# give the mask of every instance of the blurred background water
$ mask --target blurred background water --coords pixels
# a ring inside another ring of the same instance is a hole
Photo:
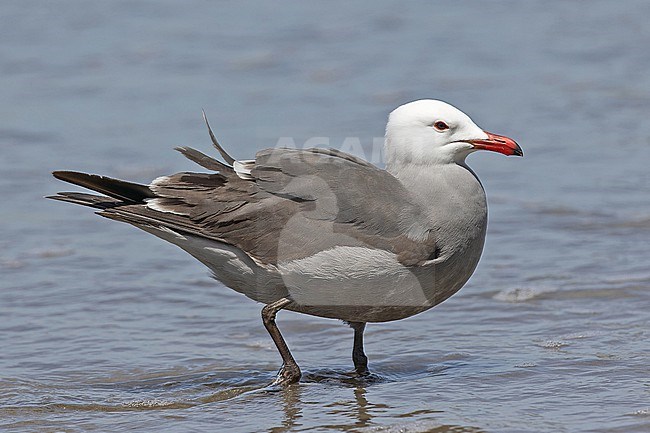
[[[0,431],[189,431],[524,432],[650,432],[649,338],[650,146],[650,3],[643,1],[545,1],[437,2],[359,1],[303,2],[114,1],[110,2],[6,0],[0,6]],[[87,209],[44,200],[43,196],[68,188],[49,176],[53,169],[75,169],[145,182],[158,175],[197,168],[171,149],[186,144],[211,152],[199,111],[204,107],[220,140],[236,157],[245,158],[290,136],[299,146],[311,137],[329,137],[331,147],[341,147],[346,137],[358,137],[368,159],[373,137],[382,136],[387,113],[404,102],[421,98],[443,98],[467,112],[481,127],[516,138],[527,154],[523,160],[492,154],[473,154],[468,161],[484,182],[490,205],[490,223],[485,253],[473,278],[459,294],[429,312],[398,322],[368,326],[366,348],[376,380],[361,381],[350,375],[352,331],[337,321],[281,312],[279,324],[306,376],[301,383],[279,392],[264,392],[279,366],[279,357],[260,321],[258,305],[212,280],[204,267],[176,248],[128,226],[103,220]]]

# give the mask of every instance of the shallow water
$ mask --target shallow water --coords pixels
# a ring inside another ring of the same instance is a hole
[[[0,431],[185,431],[528,432],[650,432],[649,312],[650,146],[650,35],[648,2],[456,2],[443,5],[426,2],[339,2],[326,5],[217,2],[40,2],[20,0],[0,4],[0,222]],[[443,98],[462,108],[486,129],[517,138],[527,154],[523,160],[492,154],[473,155],[469,162],[484,182],[490,205],[490,224],[485,253],[474,276],[462,291],[435,309],[403,321],[367,326],[366,349],[374,375],[361,381],[351,373],[352,331],[338,322],[281,311],[278,322],[305,374],[302,383],[277,392],[265,389],[279,367],[279,358],[259,319],[260,306],[212,280],[206,269],[176,248],[128,226],[96,218],[90,210],[41,199],[66,187],[49,176],[53,169],[75,169],[143,181],[172,172],[197,168],[170,149],[179,144],[211,149],[199,113],[205,108],[220,139],[240,159],[290,136],[299,147],[310,137],[328,137],[331,147],[347,147],[372,160],[372,137],[381,136],[387,113],[402,102],[423,97]]]

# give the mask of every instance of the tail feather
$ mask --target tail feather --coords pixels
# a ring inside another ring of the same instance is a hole
[[[117,213],[117,208],[130,208],[130,205],[146,203],[148,199],[158,198],[150,186],[121,180],[99,175],[70,171],[55,171],[51,174],[56,178],[91,190],[103,194],[103,196],[74,192],[63,192],[45,198],[88,206],[101,210],[100,214],[109,218],[134,223],[143,223],[142,216],[134,217],[123,209],[121,213]],[[222,162],[195,149],[188,147],[179,147],[175,149],[192,161],[209,170],[215,171],[227,177],[236,173],[232,165],[236,162],[219,144],[211,129],[204,111],[203,118],[208,129],[212,143],[226,162]]]
[[[236,160],[230,156],[225,150],[218,142],[210,126],[206,115],[204,111],[202,111],[204,120],[208,129],[209,134],[213,145],[221,155],[228,164],[233,165]]]
[[[188,147],[178,147],[174,148],[181,153],[187,158],[201,166],[209,170],[217,171],[223,173],[234,173],[233,167],[227,165],[195,149]]]
[[[102,176],[70,171],[56,171],[52,174],[58,179],[90,189],[116,199],[129,203],[142,203],[148,198],[152,198],[156,197],[149,187],[145,185],[129,182]]]

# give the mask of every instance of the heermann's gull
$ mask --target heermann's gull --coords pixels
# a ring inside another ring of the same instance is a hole
[[[483,249],[487,219],[486,197],[478,179],[465,162],[467,155],[482,148],[508,155],[524,155],[513,139],[482,131],[466,114],[439,100],[420,100],[400,106],[390,114],[385,137],[386,171],[356,157],[333,149],[267,149],[258,152],[254,160],[235,161],[218,143],[207,124],[212,141],[226,164],[189,147],[177,148],[183,155],[214,173],[181,173],[157,178],[148,186],[85,173],[58,171],[53,173],[56,178],[97,191],[101,196],[66,191],[50,198],[98,208],[99,215],[133,225],[181,247],[211,269],[217,279],[233,289],[264,304],[261,318],[284,360],[274,384],[297,382],[302,375],[275,323],[276,313],[282,309],[344,320],[354,329],[353,361],[358,374],[367,374],[367,359],[363,350],[363,334],[366,323],[401,319],[429,309],[457,292],[473,273]]]

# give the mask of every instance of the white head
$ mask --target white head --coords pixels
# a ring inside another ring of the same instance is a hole
[[[385,151],[388,171],[392,171],[405,164],[424,165],[447,164],[452,163],[463,164],[467,155],[479,149],[495,151],[508,155],[524,155],[521,149],[513,139],[483,131],[464,113],[447,103],[436,100],[418,100],[398,107],[390,114],[386,130]]]

